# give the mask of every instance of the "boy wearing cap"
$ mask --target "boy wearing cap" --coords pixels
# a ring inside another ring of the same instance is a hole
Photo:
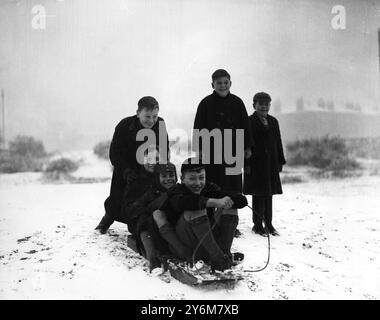
[[[238,224],[238,220],[237,209],[245,207],[247,203],[245,196],[239,193],[226,192],[215,184],[210,182],[206,182],[206,173],[205,168],[200,162],[198,158],[193,157],[186,160],[181,167],[181,183],[177,184],[167,191],[168,201],[165,202],[159,211],[154,212],[154,219],[157,224],[162,226],[164,222],[176,226],[176,232],[180,240],[189,248],[196,259],[201,259],[209,262],[214,269],[223,270],[230,268],[234,259],[239,260],[244,259],[242,254],[231,255],[231,248],[235,231]],[[210,224],[211,220],[213,224],[212,228]]]
[[[254,95],[253,100],[254,113],[249,118],[252,131],[252,136],[254,143],[252,150],[253,157],[246,160],[244,174],[244,194],[252,194],[252,206],[253,208],[252,217],[254,225],[252,229],[255,233],[263,235],[266,233],[263,225],[263,221],[268,232],[274,235],[279,235],[272,223],[272,199],[274,194],[282,194],[282,187],[279,172],[282,172],[282,166],[286,163],[284,155],[279,125],[277,119],[267,113],[270,111],[271,99],[270,95],[264,92],[259,92]]]
[[[242,100],[237,96],[229,92],[232,82],[229,74],[226,70],[218,69],[212,75],[212,83],[213,93],[203,99],[200,103],[197,110],[194,123],[193,128],[198,130],[205,129],[209,130],[218,129],[222,131],[223,142],[221,150],[216,151],[224,156],[224,129],[232,129],[232,154],[247,158],[250,156],[250,148],[252,145],[250,126],[246,109]],[[215,158],[213,141],[211,141],[210,150],[193,150],[196,152],[209,152],[210,156],[210,164],[206,166],[207,177],[208,181],[219,185],[223,190],[235,192],[242,192],[242,175],[227,175],[226,172],[227,163],[223,157],[221,165],[213,163]],[[244,154],[240,155],[236,154],[236,129],[244,129]],[[203,146],[200,140],[200,146]]]
[[[128,228],[136,240],[137,247],[142,254],[148,259],[151,270],[161,266],[160,255],[165,254],[173,253],[180,258],[185,259],[190,255],[190,251],[179,239],[174,229],[171,225],[166,225],[166,227],[159,229],[153,220],[152,214],[156,209],[160,208],[167,199],[166,191],[175,185],[177,181],[176,166],[170,162],[166,164],[158,164],[155,166],[154,173],[155,178],[154,182],[140,198],[133,203],[133,204],[126,212],[128,219]]]
[[[156,144],[159,145],[159,134],[160,122],[164,125],[160,127],[166,132],[160,134],[167,134],[163,119],[158,117],[159,105],[156,99],[150,96],[144,96],[138,102],[138,107],[136,115],[122,119],[116,127],[112,140],[109,154],[111,162],[113,166],[113,173],[111,183],[110,196],[104,201],[105,214],[99,224],[95,229],[100,231],[103,235],[115,220],[119,221],[120,218],[121,204],[125,187],[137,178],[137,174],[141,166],[136,159],[136,154],[137,150],[145,141],[137,141],[136,136],[141,129],[152,129],[156,137]],[[169,155],[169,143],[166,147]]]

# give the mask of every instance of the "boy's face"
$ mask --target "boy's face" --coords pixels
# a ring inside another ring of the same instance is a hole
[[[174,172],[170,171],[171,172],[160,173],[159,177],[161,186],[162,186],[166,189],[168,189],[172,187],[176,182],[176,175]]]
[[[268,115],[270,109],[271,103],[269,100],[262,100],[260,101],[256,101],[255,105],[254,103],[254,108],[259,115],[263,116],[267,116],[267,113]]]
[[[145,170],[151,173],[153,173],[156,164],[159,163],[159,152],[157,151],[149,151],[144,157],[144,166]]]
[[[229,77],[222,77],[215,79],[212,83],[212,87],[217,93],[219,95],[222,97],[224,97],[229,93],[232,82],[227,78]]]
[[[154,126],[158,119],[158,115],[159,109],[157,108],[150,110],[144,108],[143,110],[137,111],[137,117],[139,118],[141,125],[145,128],[150,129]]]
[[[206,182],[206,174],[205,169],[201,169],[200,171],[196,172],[192,171],[188,172],[185,172],[181,178],[182,183],[192,192],[196,194],[200,194],[204,187]]]

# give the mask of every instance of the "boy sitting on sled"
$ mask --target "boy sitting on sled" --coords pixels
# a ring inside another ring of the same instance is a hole
[[[155,183],[155,174],[154,172],[156,164],[159,163],[159,149],[155,146],[151,146],[145,151],[143,161],[143,165],[140,165],[136,171],[139,178],[127,184],[124,190],[121,207],[120,215],[118,221],[128,224],[129,229],[130,216],[131,208],[137,199],[138,199],[148,191]]]
[[[179,239],[173,228],[169,225],[165,226],[162,230],[158,230],[158,226],[154,223],[152,214],[156,209],[160,208],[167,199],[166,191],[175,185],[177,181],[176,166],[170,162],[166,164],[156,164],[154,170],[155,181],[148,189],[126,212],[128,223],[128,228],[135,240],[138,251],[149,261],[149,266],[151,273],[154,268],[161,268],[161,255],[174,255],[181,259],[185,259],[191,254],[190,249],[185,246]]]
[[[191,249],[192,255],[188,260],[194,257],[196,260],[201,259],[209,263],[213,269],[222,271],[231,267],[234,260],[242,260],[244,255],[240,253],[231,254],[231,247],[238,222],[238,218],[237,209],[247,206],[247,200],[245,196],[239,193],[229,193],[222,190],[215,184],[206,182],[205,166],[199,163],[199,159],[194,157],[186,160],[181,167],[181,183],[174,186],[167,191],[168,200],[157,210],[153,213],[153,217],[161,232],[170,226],[174,226],[179,239],[185,246]],[[173,247],[176,245],[169,241]]]

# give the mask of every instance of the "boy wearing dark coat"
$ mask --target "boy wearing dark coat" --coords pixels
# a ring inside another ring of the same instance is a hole
[[[126,223],[130,232],[132,232],[129,225],[130,219],[130,210],[134,203],[150,189],[156,184],[155,168],[159,161],[159,153],[155,146],[151,146],[145,153],[144,158],[144,164],[137,169],[137,173],[138,179],[132,181],[126,185],[124,190],[121,207],[120,215],[117,221],[121,222]]]
[[[212,94],[204,98],[200,103],[197,110],[193,127],[195,129],[206,129],[210,131],[214,129],[218,129],[222,131],[222,135],[224,129],[232,129],[232,153],[236,155],[236,129],[244,129],[244,154],[235,156],[250,157],[250,148],[252,144],[250,129],[250,125],[247,112],[243,101],[237,96],[229,92],[232,82],[228,71],[221,69],[217,69],[212,75],[212,87],[214,90]],[[214,161],[216,154],[214,154],[214,145],[212,140],[210,146],[210,165],[206,165],[207,180],[216,184],[224,190],[238,193],[242,191],[242,175],[226,175],[226,169],[229,165],[226,162],[224,156],[224,134],[223,136],[222,149],[216,152],[223,155],[222,164],[215,164]],[[201,151],[203,152],[206,150],[195,150],[195,152]]]
[[[126,212],[128,223],[128,228],[136,240],[137,247],[141,254],[145,256],[149,262],[150,270],[161,267],[160,255],[167,254],[173,253],[172,249],[161,235],[163,233],[166,239],[168,233],[164,230],[159,230],[153,219],[153,212],[161,207],[167,199],[166,191],[176,184],[177,178],[176,169],[175,165],[170,162],[166,164],[157,164],[155,167],[155,181],[143,195],[137,200],[133,204]],[[171,234],[170,243],[174,243],[176,248],[180,247],[179,252],[186,252],[182,255],[178,255],[179,258],[186,258],[190,250],[183,245],[173,230],[175,238]]]
[[[247,205],[247,200],[242,194],[227,192],[223,190],[214,183],[206,182],[206,176],[205,167],[199,163],[199,158],[189,158],[181,165],[181,183],[176,185],[167,191],[168,201],[167,200],[159,210],[165,213],[166,222],[174,226],[175,224],[176,233],[181,241],[190,249],[195,259],[201,259],[209,262],[214,269],[223,270],[230,268],[234,259],[239,260],[243,259],[243,254],[238,253],[234,255],[230,252],[238,220],[237,209],[242,208]],[[161,216],[156,216],[155,220],[158,225],[162,225]],[[213,227],[209,224],[211,220]]]
[[[105,215],[95,229],[100,231],[103,235],[114,221],[119,221],[120,217],[121,205],[124,190],[127,184],[137,179],[138,171],[141,166],[136,159],[136,154],[137,150],[145,141],[137,141],[136,136],[141,129],[152,129],[156,137],[156,143],[159,147],[159,130],[165,130],[161,134],[167,135],[165,124],[163,119],[158,117],[159,105],[155,98],[148,96],[141,98],[138,102],[138,107],[136,115],[125,118],[119,122],[115,129],[110,148],[109,156],[113,167],[113,172],[109,197],[104,201]],[[163,147],[169,155],[169,149],[168,138],[166,148]]]
[[[264,222],[267,231],[273,235],[279,235],[272,223],[272,196],[276,194],[282,194],[282,187],[279,172],[282,172],[282,166],[286,163],[284,155],[279,125],[278,120],[269,114],[271,99],[270,95],[264,92],[260,92],[254,95],[253,101],[254,113],[249,117],[254,145],[252,148],[252,157],[246,160],[244,175],[244,194],[252,194],[253,220],[254,225],[252,229],[254,232],[262,235],[266,233],[262,223]]]

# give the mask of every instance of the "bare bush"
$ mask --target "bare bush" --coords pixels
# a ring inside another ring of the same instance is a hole
[[[31,156],[23,156],[16,154],[11,153],[8,151],[1,151],[0,156],[0,172],[3,173],[29,172],[37,172],[42,171],[43,164],[43,160],[30,157]]]
[[[35,172],[42,171],[43,165],[46,155],[47,155],[42,141],[34,139],[33,137],[20,135],[13,139],[9,144],[9,150],[0,150],[0,172],[3,173],[30,172]]]
[[[9,150],[12,154],[16,154],[24,157],[37,158],[41,158],[46,156],[46,152],[42,141],[41,140],[37,140],[30,136],[26,136],[20,135],[16,137],[9,143]]]
[[[70,159],[66,158],[60,158],[49,162],[45,170],[45,172],[50,172],[69,173],[76,171],[78,168],[78,164],[74,161]]]
[[[325,136],[321,138],[313,138],[295,141],[287,144],[286,148],[287,150],[287,154],[288,164],[293,166],[304,165],[314,167],[319,169],[322,171],[330,171],[335,176],[345,176],[341,173],[345,171],[352,171],[361,167],[355,159],[350,156],[350,152],[343,138]]]
[[[108,159],[109,157],[109,152],[111,141],[109,140],[105,141],[103,141],[96,144],[93,150],[94,154],[103,159]]]

